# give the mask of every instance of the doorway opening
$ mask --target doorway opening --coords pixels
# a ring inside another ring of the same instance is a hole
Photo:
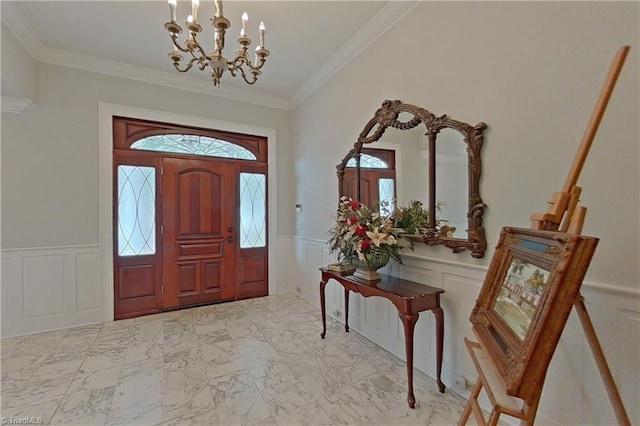
[[[264,137],[113,116],[113,217],[114,319],[128,318],[177,308],[267,295],[269,287],[267,225],[267,138]]]

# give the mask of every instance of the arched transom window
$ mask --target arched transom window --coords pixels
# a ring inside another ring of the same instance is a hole
[[[360,167],[364,168],[381,169],[385,169],[389,168],[389,165],[381,159],[377,157],[364,153],[360,153]],[[352,158],[347,162],[346,167],[352,168],[356,168],[356,162],[355,158]]]
[[[257,161],[256,156],[249,150],[239,145],[230,142],[215,138],[204,136],[181,134],[164,134],[145,137],[135,142],[131,145],[131,149],[199,155],[204,156],[228,158]]]

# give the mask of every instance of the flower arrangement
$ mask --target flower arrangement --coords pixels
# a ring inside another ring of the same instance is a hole
[[[412,200],[408,205],[399,207],[394,214],[394,227],[401,228],[409,234],[416,235],[424,234],[428,225],[429,219],[429,211],[423,207],[423,202]],[[443,237],[453,237],[457,227],[450,226],[446,224],[447,220],[438,219],[435,224],[436,232]],[[444,206],[446,206],[446,201],[436,201],[436,211],[441,213]]]
[[[340,200],[338,207],[335,226],[330,230],[331,238],[329,242],[331,252],[338,252],[339,260],[346,262],[361,262],[370,265],[386,264],[389,258],[402,263],[400,251],[405,248],[413,249],[413,244],[402,235],[403,231],[394,228],[394,220],[391,216],[381,215],[378,210],[379,205],[371,209],[356,200],[343,196]],[[381,211],[386,211],[383,204]]]

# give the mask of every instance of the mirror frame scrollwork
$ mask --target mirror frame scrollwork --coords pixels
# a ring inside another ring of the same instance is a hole
[[[385,100],[374,116],[365,126],[353,147],[336,167],[337,171],[339,196],[344,195],[344,177],[348,161],[354,157],[356,162],[356,197],[361,198],[360,177],[360,156],[363,146],[378,141],[389,127],[401,130],[410,130],[422,124],[425,126],[428,143],[428,172],[429,198],[427,202],[428,212],[435,212],[437,203],[435,186],[436,174],[436,141],[438,133],[444,129],[450,128],[460,133],[466,145],[468,160],[468,207],[467,218],[468,222],[467,239],[442,236],[436,229],[436,219],[434,214],[430,214],[428,226],[424,235],[410,236],[413,241],[421,241],[428,245],[444,245],[456,253],[468,250],[473,258],[483,258],[487,245],[482,220],[486,205],[482,200],[479,190],[479,184],[481,172],[481,158],[480,153],[484,139],[484,130],[488,127],[483,121],[474,126],[452,119],[446,115],[437,117],[426,109],[404,103],[399,100]],[[399,115],[404,112],[411,114],[412,118],[407,121],[399,121]]]

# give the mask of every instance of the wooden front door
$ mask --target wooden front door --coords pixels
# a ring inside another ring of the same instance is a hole
[[[267,139],[263,137],[116,117],[113,122],[114,140],[114,315],[116,319],[129,318],[175,308],[268,295],[267,192]]]
[[[391,150],[373,149],[362,149],[363,159],[360,169],[360,195],[358,196],[357,192],[356,169],[349,163],[345,169],[343,180],[343,195],[359,201],[370,208],[383,200],[389,201],[393,199],[389,208],[391,212],[393,209],[396,195],[395,181],[396,177],[395,164],[395,152]],[[386,186],[381,184],[381,180],[386,180]]]
[[[206,303],[235,298],[235,268],[237,208],[237,198],[236,165],[232,162],[190,159],[164,158],[162,162],[163,226],[162,244],[163,250],[163,308],[169,308]]]

